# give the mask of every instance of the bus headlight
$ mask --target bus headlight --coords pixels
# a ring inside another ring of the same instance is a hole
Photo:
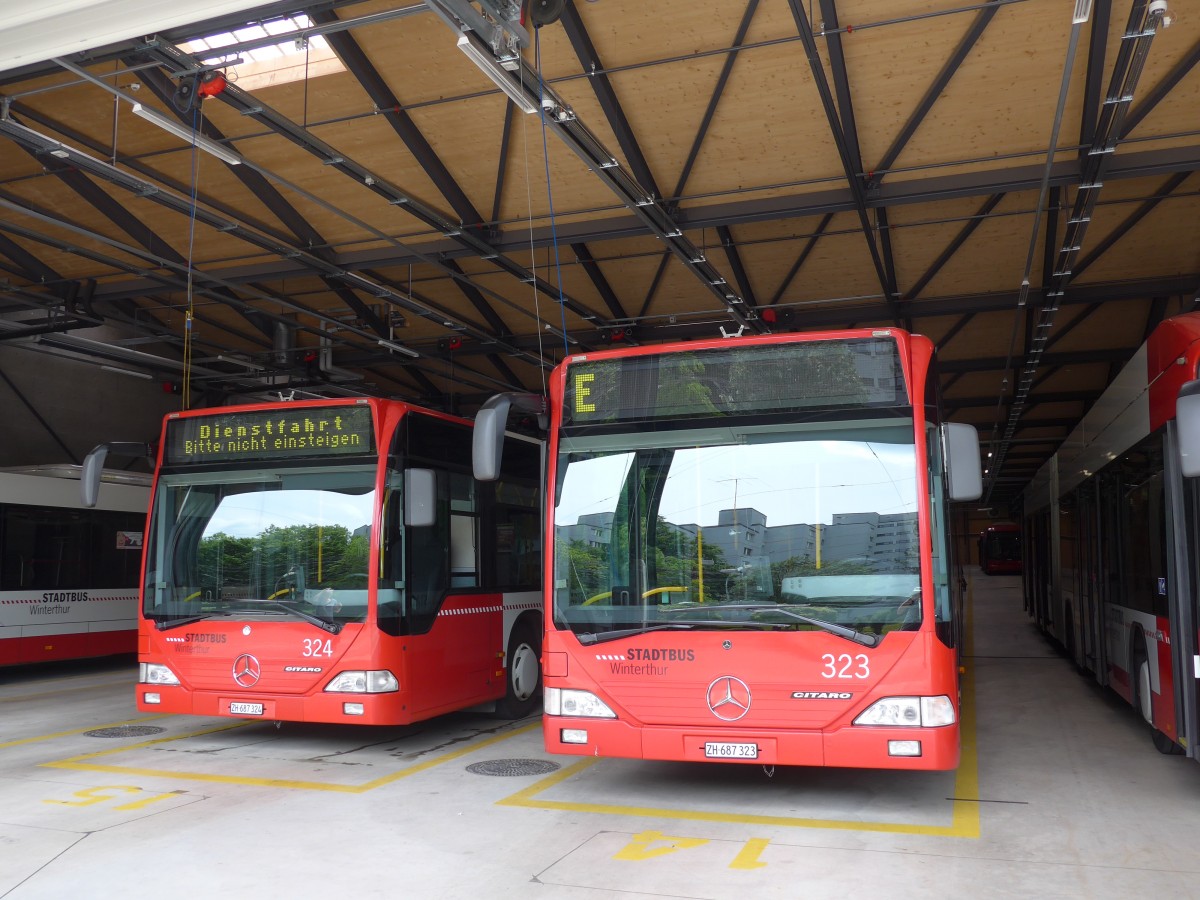
[[[875,702],[854,720],[854,725],[917,727],[937,727],[955,724],[956,718],[954,707],[949,697],[941,695],[926,697],[888,697]]]
[[[394,692],[399,690],[398,680],[389,670],[369,670],[367,671],[343,671],[333,678],[324,690],[328,692],[351,693],[377,693]]]
[[[138,682],[145,684],[168,685],[176,685],[180,684],[178,677],[165,665],[149,663],[139,663],[139,669]]]
[[[616,718],[616,714],[601,700],[592,693],[580,690],[552,688],[546,687],[544,691],[544,711],[550,715],[586,717]]]

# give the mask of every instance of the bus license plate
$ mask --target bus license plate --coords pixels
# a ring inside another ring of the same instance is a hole
[[[230,714],[239,715],[263,715],[264,709],[263,703],[230,702]]]
[[[705,758],[730,759],[756,759],[758,755],[758,746],[752,743],[716,742],[706,742],[704,746]]]

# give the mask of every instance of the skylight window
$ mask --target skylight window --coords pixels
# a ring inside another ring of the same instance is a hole
[[[241,63],[223,69],[228,79],[244,90],[254,90],[344,71],[345,67],[324,38],[318,34],[304,39],[301,32],[314,26],[307,15],[297,15],[197,39],[181,45],[182,49],[213,64],[219,64],[221,56],[213,52],[230,46],[229,59],[242,59]],[[271,42],[270,38],[277,38],[279,42]]]

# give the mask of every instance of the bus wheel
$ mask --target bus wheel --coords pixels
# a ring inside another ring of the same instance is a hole
[[[1165,734],[1153,727],[1151,735],[1154,746],[1160,753],[1168,755],[1180,755],[1184,752],[1182,747],[1181,747]]]
[[[509,640],[506,658],[506,696],[496,704],[496,714],[502,718],[513,719],[522,718],[531,714],[541,699],[540,643],[533,629],[525,622],[514,627]]]
[[[1146,723],[1153,726],[1152,695],[1148,657],[1142,638],[1139,634],[1135,639],[1134,650],[1132,655],[1133,663],[1131,674],[1131,679],[1133,690],[1133,704],[1136,712]]]

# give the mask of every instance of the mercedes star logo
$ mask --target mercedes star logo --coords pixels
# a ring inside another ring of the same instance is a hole
[[[250,687],[258,683],[261,673],[261,667],[259,661],[253,656],[249,654],[243,654],[234,661],[232,672],[233,679],[240,687]]]
[[[751,693],[747,685],[738,678],[730,676],[722,676],[711,683],[707,691],[707,704],[712,713],[722,720],[733,721],[740,719],[748,712],[751,704]]]

